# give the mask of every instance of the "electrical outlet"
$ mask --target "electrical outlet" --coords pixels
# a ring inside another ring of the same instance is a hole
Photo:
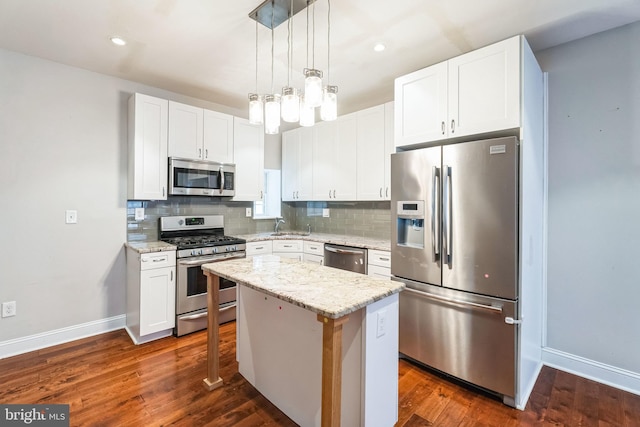
[[[329,218],[330,216],[330,209],[328,208],[323,208],[322,211],[322,216],[326,218]]]
[[[2,303],[2,317],[8,317],[15,316],[16,314],[16,302],[14,301],[9,301],[11,302],[6,302]]]
[[[141,208],[135,208],[134,219],[137,221],[141,221],[145,219],[145,210],[142,206]]]
[[[251,217],[252,215],[252,209],[249,207],[246,208],[246,214],[245,212],[246,217]]]
[[[377,313],[377,328],[376,337],[378,338],[384,335],[385,335],[386,329],[386,310],[384,310]]]
[[[66,210],[65,213],[65,220],[66,224],[76,224],[77,222],[77,211],[75,210]]]

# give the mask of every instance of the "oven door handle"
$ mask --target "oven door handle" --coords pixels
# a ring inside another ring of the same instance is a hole
[[[207,317],[208,313],[209,312],[205,312],[197,314],[196,314],[183,317],[180,318],[180,320],[196,320],[205,317]]]
[[[216,262],[227,260],[235,258],[242,258],[246,256],[243,252],[238,254],[230,254],[226,256],[217,257],[213,257],[208,259],[201,259],[193,261],[178,261],[179,265],[191,266],[195,266],[202,265],[207,263]]]

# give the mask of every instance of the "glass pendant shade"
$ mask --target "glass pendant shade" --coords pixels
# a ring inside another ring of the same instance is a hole
[[[337,116],[337,86],[326,86],[323,91],[323,98],[321,108],[321,119],[324,121],[329,121],[336,120]]]
[[[305,100],[305,96],[302,96],[300,100],[300,119],[299,124],[304,127],[309,127],[314,126],[315,122],[315,108],[310,106],[306,105]]]
[[[265,134],[278,134],[280,125],[280,99],[279,95],[265,95]]]
[[[322,71],[314,69],[310,69],[304,68],[305,82],[304,90],[305,98],[305,102],[307,106],[312,107],[319,107],[322,103]]]
[[[290,87],[284,87],[282,91],[281,104],[281,110],[282,120],[286,122],[294,123],[299,121],[300,117],[300,98],[298,94],[298,90],[294,88]]]
[[[250,124],[259,125],[263,124],[263,116],[264,118],[263,109],[263,103],[258,94],[249,94],[249,118]]]

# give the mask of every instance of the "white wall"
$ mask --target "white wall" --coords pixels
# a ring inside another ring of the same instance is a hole
[[[623,375],[640,378],[640,56],[640,22],[536,53],[543,70],[548,72],[549,89],[549,158],[548,203],[547,351],[557,363],[572,365],[578,369],[624,370]]]
[[[125,314],[125,262],[123,244],[126,240],[127,98],[136,91],[241,116],[247,113],[134,83],[0,49],[0,225],[0,302],[17,301],[17,317],[0,318],[0,343],[45,332]],[[64,223],[65,209],[77,209],[79,223],[70,226]]]

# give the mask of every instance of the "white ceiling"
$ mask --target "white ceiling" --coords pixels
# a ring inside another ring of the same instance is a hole
[[[0,47],[168,90],[235,108],[245,109],[247,94],[255,90],[255,22],[247,16],[263,0],[0,0]],[[525,34],[535,51],[640,20],[640,0],[332,0],[331,5],[331,84],[339,85],[339,115],[393,99],[393,79],[398,76],[517,34]],[[294,16],[292,85],[302,87],[302,71],[306,62],[306,10]],[[315,7],[315,66],[327,72],[327,0],[317,0]],[[258,30],[259,44],[259,93],[271,92],[271,31],[261,25]],[[287,24],[275,28],[274,88],[279,93],[287,78]],[[129,41],[125,47],[116,47],[108,39],[117,34]],[[382,53],[373,52],[375,42],[383,42],[388,48]]]

